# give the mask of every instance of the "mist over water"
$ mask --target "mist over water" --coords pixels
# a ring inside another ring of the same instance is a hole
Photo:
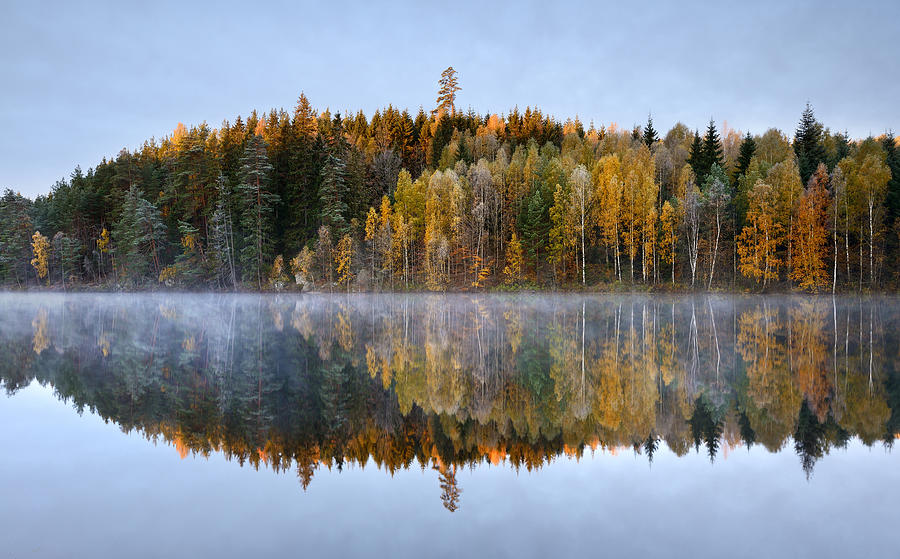
[[[416,544],[431,544],[439,556],[490,549],[516,525],[530,530],[502,549],[583,551],[601,543],[623,552],[664,554],[666,547],[630,538],[647,529],[647,514],[678,516],[679,507],[717,527],[722,537],[692,551],[701,557],[728,550],[726,536],[742,537],[721,515],[769,529],[774,538],[746,549],[795,556],[834,549],[798,539],[777,523],[790,504],[833,506],[832,516],[794,519],[791,530],[812,537],[825,524],[860,524],[845,549],[878,549],[874,534],[890,525],[890,496],[897,497],[898,463],[891,450],[900,430],[900,374],[897,370],[900,299],[889,297],[554,295],[404,295],[40,294],[0,293],[0,381],[8,397],[0,397],[1,444],[16,446],[26,458],[0,462],[0,489],[13,498],[0,506],[0,519],[20,528],[16,549],[27,549],[37,535],[37,525],[12,511],[36,506],[40,495],[59,516],[71,513],[67,500],[94,486],[75,506],[105,505],[166,526],[189,513],[181,508],[166,522],[147,512],[157,500],[188,501],[198,526],[197,549],[209,550],[209,526],[232,521],[271,534],[263,548],[276,552],[295,539],[276,530],[287,518],[304,519],[299,531],[321,551],[405,553]],[[363,515],[401,516],[415,536],[359,528]],[[587,518],[570,516],[573,510],[592,510],[621,529],[589,535]],[[673,520],[653,522],[653,529],[675,542],[688,531]],[[461,538],[457,545],[419,541],[439,526]],[[38,476],[57,481],[28,495],[13,480]],[[264,493],[272,508],[249,516],[247,505]],[[252,549],[248,540],[231,533],[227,550]],[[117,535],[133,530],[114,517],[109,528]],[[112,468],[105,483],[97,478],[99,459]],[[167,549],[156,541],[143,549],[149,557]],[[350,532],[369,547],[346,543]],[[76,542],[99,544],[82,533]]]

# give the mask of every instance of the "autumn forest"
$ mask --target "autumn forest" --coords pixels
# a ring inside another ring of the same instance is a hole
[[[390,290],[571,289],[791,291],[830,292],[895,290],[900,284],[900,145],[891,133],[858,140],[824,126],[807,103],[792,134],[775,129],[743,133],[711,120],[698,129],[679,122],[666,132],[655,130],[653,116],[633,128],[556,119],[535,107],[484,116],[455,107],[460,78],[450,67],[442,74],[434,110],[420,108],[415,114],[389,106],[369,116],[317,110],[302,93],[292,111],[253,112],[215,128],[178,124],[171,136],[146,141],[138,150],[124,150],[85,172],[79,167],[34,201],[7,189],[0,200],[0,284],[13,288],[40,288],[386,291]]]

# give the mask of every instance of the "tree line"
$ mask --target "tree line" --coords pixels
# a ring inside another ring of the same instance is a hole
[[[900,251],[900,153],[892,133],[855,141],[822,125],[807,104],[792,138],[774,128],[753,136],[710,122],[702,133],[679,122],[661,137],[650,119],[631,129],[557,120],[536,108],[484,115],[456,110],[457,76],[451,67],[442,75],[436,110],[412,113],[389,106],[368,117],[360,111],[350,116],[316,111],[302,93],[292,113],[281,110],[223,122],[220,128],[178,125],[171,135],[125,151],[85,172],[79,168],[32,201],[8,189],[0,200],[0,282],[8,286],[85,284],[117,288],[268,289],[307,288],[343,290],[470,289],[505,286],[606,288],[618,285],[663,289],[796,289],[828,291],[895,289],[900,283],[896,254]]]

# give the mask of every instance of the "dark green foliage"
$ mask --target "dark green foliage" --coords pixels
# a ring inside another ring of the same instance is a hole
[[[724,167],[724,152],[719,135],[717,131],[713,120],[711,119],[702,142],[702,147],[699,154],[699,160],[694,168],[698,183],[703,185],[713,165]],[[692,160],[694,153],[692,145]]]
[[[659,139],[656,131],[653,125],[652,116],[648,115],[648,119],[647,123],[644,128],[643,133],[643,141],[647,146],[649,148]]]
[[[332,146],[327,153],[321,172],[321,178],[319,187],[320,221],[338,236],[342,235],[347,228],[346,216],[348,212],[347,200],[348,194],[346,165],[337,147]]]
[[[523,207],[523,211],[520,215],[520,226],[528,255],[532,258],[536,276],[539,272],[539,268],[544,247],[546,243],[549,226],[549,205],[541,193],[541,188],[535,188],[528,200],[527,205]]]
[[[734,180],[737,181],[739,177],[745,175],[750,165],[753,156],[756,150],[756,143],[752,135],[748,132],[742,141],[739,152],[738,158],[736,164]]]
[[[699,183],[703,184],[699,179],[703,166],[703,142],[697,131],[695,131],[687,160],[687,162],[691,167]]]
[[[28,272],[28,263],[31,252],[30,244],[33,226],[29,213],[32,205],[29,200],[7,189],[0,200],[0,281],[9,284],[22,285],[26,280]]]
[[[898,150],[893,133],[888,133],[882,140],[882,146],[886,155],[886,163],[889,167],[891,172],[891,178],[888,184],[887,195],[885,203],[887,211],[887,220],[889,225],[893,225],[896,219],[900,217],[900,150]]]
[[[826,154],[823,139],[823,125],[816,121],[812,107],[807,103],[806,107],[802,114],[794,137],[793,146],[798,162],[802,183],[806,185],[819,163],[826,161]]]
[[[243,281],[256,282],[260,289],[263,283],[264,268],[271,262],[274,240],[272,236],[274,208],[280,198],[269,190],[269,178],[272,168],[267,157],[266,144],[262,137],[255,135],[248,139],[242,160],[241,183],[237,186],[242,209],[240,222],[244,241],[240,254]]]
[[[148,274],[159,275],[161,267],[160,254],[164,250],[167,238],[167,227],[163,222],[160,212],[156,206],[141,197],[137,187],[132,185],[124,197],[119,218],[112,232],[117,240],[118,253],[125,275],[131,284],[143,284],[148,278]]]
[[[694,401],[694,410],[689,422],[695,446],[698,451],[701,443],[705,445],[711,463],[714,459],[719,447],[723,426],[722,421],[712,403],[702,394]]]

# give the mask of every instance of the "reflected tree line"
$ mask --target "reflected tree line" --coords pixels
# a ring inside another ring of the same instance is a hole
[[[305,489],[318,469],[373,462],[390,473],[415,466],[439,471],[443,505],[452,511],[459,506],[458,468],[488,463],[533,470],[561,456],[578,457],[595,451],[640,453],[651,460],[662,444],[678,455],[704,451],[712,461],[736,448],[760,445],[773,452],[792,446],[808,476],[818,459],[857,436],[864,444],[892,446],[900,431],[900,377],[898,373],[898,302],[889,298],[558,296],[180,296],[0,296],[5,318],[0,323],[0,379],[9,394],[37,381],[53,387],[58,397],[150,440],[171,442],[182,456],[220,452],[242,464],[295,472]]]

